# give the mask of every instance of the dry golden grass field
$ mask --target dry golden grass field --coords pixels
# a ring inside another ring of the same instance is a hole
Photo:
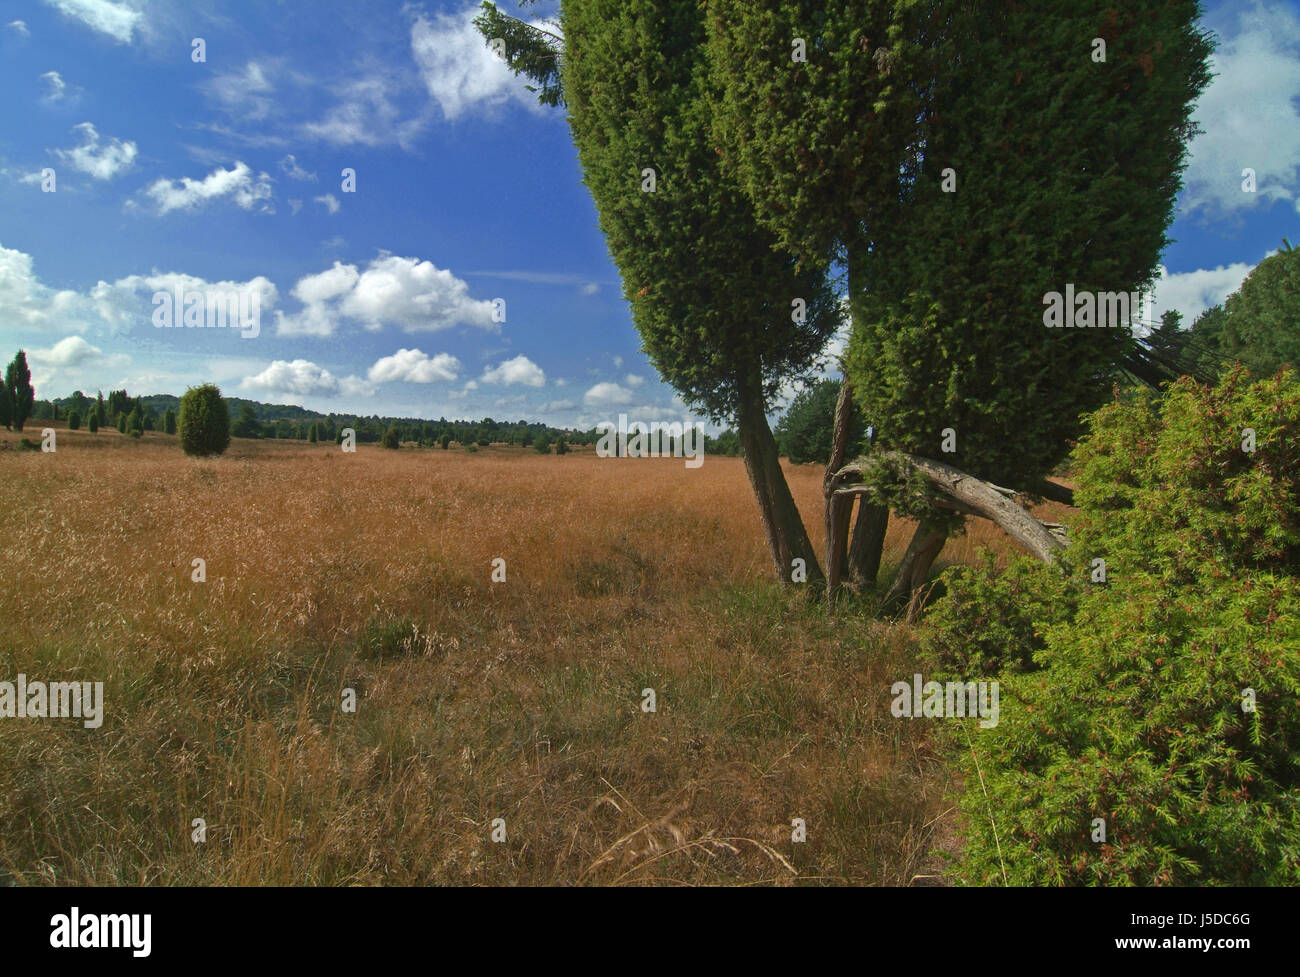
[[[711,457],[696,471],[673,459],[599,459],[587,451],[560,457],[513,449],[389,451],[236,440],[223,458],[188,459],[170,436],[59,431],[57,453],[0,450],[0,677],[105,682],[104,725],[87,730],[78,719],[0,721],[0,884],[907,884],[942,876],[942,852],[958,842],[946,795],[952,786],[922,724],[891,720],[889,684],[912,673],[911,632],[847,605],[832,623],[821,605],[775,586],[742,461]],[[788,467],[791,486],[820,547],[821,469]],[[969,560],[997,531],[979,526],[945,550],[941,561]],[[884,561],[898,560],[912,527],[895,521]],[[807,821],[807,843],[791,843],[793,818]],[[491,582],[492,560],[506,560],[506,582]],[[206,583],[191,582],[193,559],[206,561]],[[642,712],[645,688],[656,690],[657,712]],[[356,690],[356,712],[342,710],[345,689]],[[192,841],[194,819],[206,822],[206,841]],[[505,842],[491,840],[496,818],[505,819]]]

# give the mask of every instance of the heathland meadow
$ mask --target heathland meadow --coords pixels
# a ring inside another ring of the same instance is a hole
[[[5,606],[0,671],[33,679],[104,682],[104,725],[92,731],[76,721],[1,722],[0,875],[10,882],[83,883],[842,882],[907,884],[941,878],[955,820],[944,795],[953,785],[930,740],[934,726],[892,720],[890,684],[915,672],[911,629],[850,610],[831,621],[817,604],[774,583],[741,459],[717,457],[688,472],[677,459],[599,458],[590,447],[560,457],[499,445],[475,453],[236,440],[222,458],[190,459],[164,434],[88,433],[58,429],[57,453],[0,451],[0,586]],[[820,524],[821,469],[787,466],[787,475],[809,527]],[[961,562],[997,533],[976,528],[944,553]],[[911,527],[894,522],[885,561],[899,558]],[[504,560],[504,581],[493,582],[494,560]]]

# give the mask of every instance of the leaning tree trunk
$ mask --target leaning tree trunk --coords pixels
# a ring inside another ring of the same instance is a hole
[[[947,534],[931,520],[927,518],[921,520],[897,570],[893,584],[885,599],[885,606],[891,606],[904,598],[908,599],[907,619],[910,624],[917,619],[923,599],[923,591],[930,569],[946,542]]]
[[[824,580],[821,568],[780,464],[778,448],[762,407],[762,398],[746,397],[737,418],[737,426],[747,470],[760,512],[777,575],[786,584],[803,583],[794,579],[794,560],[803,560],[807,586],[819,590]]]
[[[939,507],[991,519],[1042,562],[1051,563],[1066,544],[1065,531],[1060,525],[1041,522],[1014,500],[1015,492],[975,477],[944,463],[898,451],[888,451],[857,459],[843,466],[825,481],[829,509],[838,512],[839,498],[863,495],[864,511],[871,488],[863,482],[863,471],[874,466],[909,467],[923,474],[929,480],[934,493],[933,504]],[[908,619],[914,619],[919,610],[920,594],[928,572],[944,543],[945,535],[929,520],[922,520],[913,537],[886,600],[886,604],[910,593]],[[828,518],[828,529],[843,530],[839,520],[832,526]],[[842,540],[828,541],[828,551]],[[1062,495],[1068,490],[1055,485]]]

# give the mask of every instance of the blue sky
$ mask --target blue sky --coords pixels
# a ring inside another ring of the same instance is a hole
[[[477,2],[186,2],[182,0],[3,0],[0,17],[0,354],[27,348],[39,398],[125,386],[132,393],[181,393],[190,384],[217,381],[224,393],[345,413],[539,420],[585,428],[625,410],[636,419],[683,419],[687,413],[643,356],[560,110],[544,108],[495,60],[469,25]],[[1300,244],[1300,3],[1209,3],[1206,23],[1221,36],[1214,81],[1197,109],[1201,125],[1154,309],[1179,308],[1187,318],[1226,296],[1287,235]],[[153,293],[176,287],[256,292],[262,312],[260,334],[246,339],[235,329],[158,329],[151,323]],[[1256,170],[1258,191],[1243,193],[1241,171]],[[193,60],[193,39],[204,40],[206,62]],[[343,170],[355,170],[355,192],[343,189]],[[52,168],[56,190],[42,192],[43,175]],[[494,321],[493,302],[504,299],[505,321]]]

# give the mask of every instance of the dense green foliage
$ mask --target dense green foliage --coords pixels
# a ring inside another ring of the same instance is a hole
[[[1284,241],[1285,248],[1260,262],[1233,295],[1221,306],[1215,306],[1198,317],[1191,331],[1193,343],[1210,351],[1216,367],[1222,362],[1240,362],[1258,377],[1271,375],[1286,364],[1300,369],[1300,253]]]
[[[564,85],[573,136],[608,246],[621,273],[624,290],[645,350],[661,376],[679,391],[686,403],[716,418],[735,418],[745,405],[768,404],[786,378],[803,373],[840,322],[839,309],[820,274],[796,272],[792,257],[775,249],[776,236],[757,227],[752,203],[723,169],[712,134],[711,102],[715,93],[707,70],[704,15],[694,0],[572,0],[564,6]],[[802,322],[795,322],[791,303],[798,298],[807,303]],[[653,170],[654,190],[646,189],[646,169]]]
[[[855,251],[866,246],[869,232],[899,196],[900,170],[917,140],[916,121],[924,106],[923,95],[939,52],[929,40],[959,3],[922,3],[905,0],[841,0],[833,4],[804,0],[755,3],[750,0],[715,0],[708,4],[708,56],[718,99],[713,113],[714,133],[726,172],[739,181],[765,229],[807,265],[824,267],[836,255],[847,255],[852,275]]]
[[[181,399],[178,417],[178,432],[181,445],[186,454],[197,456],[218,455],[224,453],[230,442],[230,417],[219,390],[215,385],[206,384],[188,389]]]
[[[1165,243],[1185,160],[1193,102],[1208,81],[1209,42],[1199,33],[1194,0],[1146,0],[1119,8],[1107,0],[1056,0],[1043,6],[1004,2],[971,6],[953,15],[939,44],[945,65],[927,101],[923,148],[904,179],[896,217],[873,228],[871,252],[855,264],[854,329],[847,360],[858,403],[875,428],[875,445],[942,459],[972,474],[1015,487],[1031,486],[1053,470],[1081,430],[1080,415],[1101,405],[1132,342],[1127,328],[1050,328],[1044,323],[1045,296],[1052,292],[1132,293],[1150,282]],[[1105,63],[1091,59],[1093,37],[1107,43]],[[939,455],[945,429],[955,433],[956,451]]]
[[[1068,600],[1058,601],[1059,582],[1035,589],[1051,570],[1027,568],[949,590],[956,605],[935,616],[950,633],[935,644],[955,648],[976,619],[971,607],[982,590],[988,620],[1020,606],[1025,611],[1003,628],[1015,656],[1034,649],[1034,670],[1001,675],[1001,720],[994,729],[970,729],[971,744],[958,740],[968,773],[961,805],[968,842],[961,868],[967,882],[1027,884],[1297,884],[1300,879],[1300,388],[1293,372],[1250,385],[1239,369],[1213,389],[1179,380],[1166,395],[1113,404],[1098,412],[1076,452],[1079,513],[1066,554]],[[1106,582],[1092,582],[1096,559],[1106,560]],[[1093,841],[1095,818],[1105,819],[1106,841]],[[1242,433],[1254,430],[1254,451]]]
[[[381,446],[386,449],[395,450],[400,447],[400,443],[399,432],[395,426],[389,426],[384,433],[381,442]]]
[[[943,595],[932,607],[921,635],[922,658],[927,670],[944,679],[1034,670],[1034,655],[1045,647],[1043,634],[1047,625],[1068,620],[1076,600],[1075,591],[1057,569],[1027,557],[1015,558],[1003,571],[996,570],[993,555],[985,550],[983,566],[953,566],[942,575]]]
[[[533,447],[539,454],[546,454],[550,453],[550,439],[544,434],[539,433],[533,441]]]
[[[81,425],[81,417],[79,412],[75,409],[69,412],[67,420],[68,428],[70,430],[78,430]]]

